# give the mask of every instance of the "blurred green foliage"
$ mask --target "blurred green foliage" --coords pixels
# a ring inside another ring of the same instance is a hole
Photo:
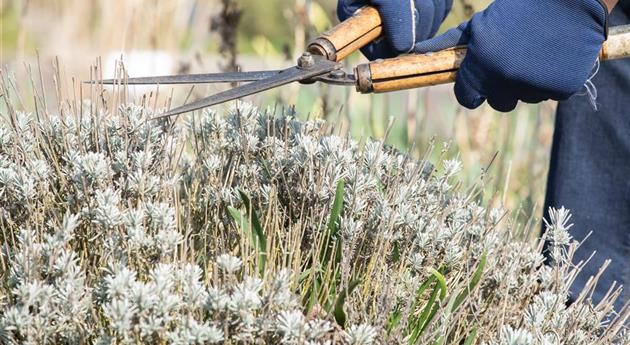
[[[12,50],[16,48],[17,44],[19,29],[18,25],[20,17],[16,7],[9,1],[7,4],[1,4],[0,19],[1,26],[0,35],[0,40],[2,47],[2,51],[7,50]]]
[[[293,48],[294,41],[293,36],[295,31],[294,20],[296,15],[294,11],[296,2],[309,6],[316,5],[324,11],[320,13],[327,16],[327,22],[334,23],[336,19],[335,9],[337,0],[304,0],[300,1],[280,0],[266,0],[262,6],[260,0],[239,0],[243,10],[243,16],[240,31],[241,38],[239,47],[245,53],[250,52],[251,47],[250,40],[262,34],[273,44],[275,49],[279,51],[287,48]],[[455,0],[451,13],[445,21],[441,32],[465,20],[473,13],[483,9],[491,0]],[[316,34],[311,26],[310,35]]]

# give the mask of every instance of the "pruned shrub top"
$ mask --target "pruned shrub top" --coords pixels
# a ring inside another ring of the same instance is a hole
[[[243,103],[224,114],[208,111],[174,120],[153,120],[154,110],[128,104],[112,112],[87,101],[79,109],[59,115],[7,111],[0,125],[0,238],[2,242],[0,301],[0,342],[50,344],[210,344],[282,343],[301,344],[581,344],[624,342],[626,312],[611,309],[620,290],[612,290],[607,299],[596,305],[589,300],[589,290],[573,295],[573,304],[568,304],[570,283],[579,270],[570,260],[577,243],[570,238],[568,210],[552,210],[546,238],[532,243],[515,236],[521,229],[500,209],[489,209],[482,204],[475,188],[463,188],[456,179],[461,163],[449,159],[435,165],[409,156],[375,140],[358,141],[338,136],[321,121],[300,122],[288,114],[274,115]],[[548,240],[551,265],[543,265],[542,240]]]

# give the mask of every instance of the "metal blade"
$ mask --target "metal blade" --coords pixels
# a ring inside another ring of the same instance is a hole
[[[86,81],[83,83],[110,85],[114,84],[129,85],[155,85],[159,84],[163,85],[186,84],[226,83],[239,82],[250,82],[269,78],[282,72],[284,70],[270,70],[268,71],[230,72],[226,73],[209,73],[181,75],[158,76],[146,77],[138,77],[123,79],[110,79]],[[335,85],[353,85],[356,81],[353,75],[349,75],[341,70],[336,70],[331,73],[324,75],[313,77],[312,81],[322,82]]]
[[[293,82],[305,80],[333,71],[341,67],[338,63],[327,60],[319,56],[314,56],[315,62],[310,68],[304,68],[294,67],[284,70],[269,78],[256,81],[192,102],[180,107],[171,110],[155,118],[157,119],[172,116],[200,109],[264,91],[273,88]]]
[[[269,71],[259,71],[239,72],[217,73],[192,74],[182,75],[157,76],[149,77],[141,77],[122,79],[108,79],[100,81],[88,81],[87,83],[105,84],[140,85],[163,84],[161,85],[172,84],[192,84],[213,83],[246,82],[255,81],[269,78],[275,76],[283,70],[271,70]]]
[[[345,86],[349,86],[356,85],[356,79],[354,75],[348,74],[340,69],[339,70],[335,70],[325,75],[318,76],[311,79],[313,81],[322,82],[327,84]]]

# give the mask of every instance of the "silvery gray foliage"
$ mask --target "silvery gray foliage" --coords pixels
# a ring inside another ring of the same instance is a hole
[[[185,173],[189,164],[196,166],[196,158],[185,152],[176,158],[178,145],[186,140],[185,135],[196,133],[192,127],[158,123],[154,126],[146,121],[154,114],[137,106],[123,106],[116,117],[99,112],[91,113],[94,105],[86,103],[81,117],[50,117],[47,122],[36,123],[29,113],[17,113],[13,127],[10,121],[0,124],[0,205],[5,218],[16,230],[13,236],[3,238],[3,243],[12,243],[5,257],[10,263],[0,301],[0,342],[7,343],[69,344],[93,341],[98,344],[153,343],[192,344],[263,341],[319,344],[331,343],[335,330],[330,321],[302,315],[298,297],[292,287],[294,275],[289,269],[279,269],[268,282],[249,274],[243,268],[243,259],[231,255],[218,253],[215,259],[199,267],[194,257],[177,257],[186,233],[180,223],[182,214],[174,201],[180,187],[200,182],[200,178]],[[236,151],[241,144],[253,152],[258,144],[256,135],[250,134],[242,138],[228,138],[225,145]],[[208,176],[225,168],[225,158],[218,153],[202,159]],[[236,187],[222,191],[227,198],[239,201]],[[215,273],[216,280],[210,279],[206,270],[209,266]],[[259,172],[241,167],[240,171],[251,175]],[[180,168],[171,169],[175,158],[179,159]],[[47,141],[38,141],[36,134],[47,135]]]
[[[571,251],[576,244],[569,235],[569,213],[566,209],[554,210],[547,226],[553,266],[544,266],[540,243],[527,243],[514,239],[511,224],[501,223],[505,210],[484,208],[458,188],[455,180],[462,162],[447,159],[437,168],[402,154],[374,139],[363,143],[332,135],[321,121],[299,122],[289,114],[273,117],[245,103],[231,109],[225,117],[212,111],[178,121],[148,121],[155,115],[151,109],[126,104],[111,115],[94,103],[85,102],[77,114],[40,119],[25,113],[10,114],[0,125],[0,195],[4,280],[0,293],[0,341],[5,343],[192,344],[224,343],[355,344],[407,343],[405,322],[421,311],[413,306],[416,290],[436,268],[445,276],[450,293],[419,340],[427,344],[443,334],[458,342],[473,326],[479,329],[478,344],[591,344],[602,339],[625,339],[619,328],[606,327],[614,312],[606,305],[593,306],[587,297],[569,307],[565,305],[570,279],[578,271],[571,263]],[[316,260],[339,181],[344,181],[343,207],[334,240],[341,244],[339,289],[345,288],[357,273],[364,273],[358,289],[346,298],[347,325],[343,329],[321,305],[304,315],[302,283],[323,267]],[[265,274],[259,275],[261,261],[249,238],[227,210],[227,205],[244,213],[242,191],[263,220],[269,248]],[[445,312],[450,297],[465,288],[482,255],[488,258],[482,280],[457,313]],[[403,313],[397,327],[386,328],[391,310]],[[421,307],[428,296],[419,296]]]
[[[359,326],[351,325],[344,335],[347,342],[352,345],[365,344],[373,344],[378,335],[378,333],[374,327],[367,325],[357,325]]]
[[[11,266],[6,283],[10,289],[7,293],[9,304],[3,309],[0,327],[4,332],[3,336],[8,343],[22,341],[33,343],[59,342],[78,343],[86,338],[85,328],[91,319],[90,313],[92,309],[91,288],[87,281],[86,273],[80,264],[78,255],[71,249],[72,232],[77,228],[77,215],[65,214],[61,224],[55,228],[53,232],[41,238],[36,231],[28,228],[22,229],[17,238],[17,247],[11,258]]]

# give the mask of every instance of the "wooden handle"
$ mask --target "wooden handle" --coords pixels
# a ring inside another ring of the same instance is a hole
[[[340,61],[352,53],[378,38],[382,32],[381,19],[377,10],[372,7],[367,6],[360,9],[350,18],[344,21],[322,35],[309,44],[308,51],[314,54],[325,56],[328,60],[335,61]]]
[[[366,64],[359,65],[355,69],[355,74],[357,81],[357,91],[364,93],[380,93],[442,84],[454,82],[457,71],[466,54],[466,47],[456,47],[450,49],[434,53],[401,56],[393,59],[379,60]],[[608,39],[603,45],[600,55],[600,60],[610,60],[630,57],[630,25],[611,27]]]
[[[605,60],[610,60],[630,57],[630,25],[624,25],[620,26],[616,26],[609,29],[609,37],[602,47],[602,50],[600,54],[600,59]]]
[[[401,56],[396,58],[381,60],[357,66],[355,70],[355,74],[357,81],[357,90],[363,93],[380,93],[419,87],[442,84],[454,81],[456,73],[466,54],[466,47],[458,47],[434,53]]]

